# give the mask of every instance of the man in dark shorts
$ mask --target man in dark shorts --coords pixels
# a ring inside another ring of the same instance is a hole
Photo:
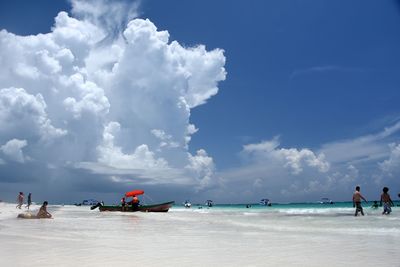
[[[361,203],[361,199],[362,199],[366,202],[368,201],[361,195],[360,190],[360,186],[356,186],[356,190],[353,195],[353,207],[356,207],[355,216],[358,216],[359,211],[364,217],[363,207],[362,209]]]

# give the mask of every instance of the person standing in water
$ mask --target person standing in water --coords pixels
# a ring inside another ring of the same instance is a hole
[[[28,196],[27,202],[27,206],[26,206],[28,209],[28,211],[32,202],[31,199],[31,193],[29,193]]]
[[[383,210],[382,215],[388,215],[390,214],[392,210],[391,211],[391,206],[394,206],[394,204],[390,197],[390,196],[388,193],[389,189],[388,187],[384,187],[383,189],[383,193],[381,194],[380,205],[381,207],[383,201]]]
[[[47,201],[44,201],[42,206],[40,208],[37,214],[37,217],[40,218],[50,218],[53,216],[47,211],[47,207],[48,203]]]
[[[19,194],[17,198],[17,203],[19,204],[15,207],[21,209],[21,207],[23,204],[24,196],[23,192],[19,192]]]
[[[354,192],[352,200],[353,200],[353,207],[356,207],[355,214],[355,216],[358,216],[359,211],[364,217],[363,207],[362,209],[361,203],[361,199],[363,199],[367,204],[367,200],[361,195],[360,190],[360,186],[356,186],[356,191]]]

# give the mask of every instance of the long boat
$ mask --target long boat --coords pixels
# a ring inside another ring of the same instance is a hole
[[[123,210],[122,206],[118,205],[109,206],[105,205],[103,206],[99,206],[99,210],[102,211],[111,211],[130,212],[134,212],[138,211],[145,212],[168,212],[169,208],[173,207],[172,206],[175,202],[173,201],[169,201],[171,202],[159,203],[161,204],[145,205],[139,205],[136,209],[131,206],[125,206],[125,209]]]

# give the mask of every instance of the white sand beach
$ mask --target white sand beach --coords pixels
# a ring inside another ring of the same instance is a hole
[[[92,211],[87,207],[63,206],[49,206],[49,210],[53,215],[54,219],[29,220],[16,218],[20,210],[15,209],[15,204],[0,203],[0,256],[1,266],[197,266],[375,266],[383,264],[387,266],[400,266],[400,236],[398,208],[389,216],[380,215],[381,210],[366,210],[367,215],[363,217],[352,217],[353,209],[291,209],[270,211],[259,209],[195,209],[173,208],[167,213],[129,213]],[[33,210],[37,210],[40,206],[33,206]]]

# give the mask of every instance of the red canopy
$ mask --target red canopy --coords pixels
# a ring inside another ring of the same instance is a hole
[[[132,197],[137,195],[141,195],[145,193],[144,192],[143,190],[132,190],[134,191],[126,192],[125,195],[127,197]]]

